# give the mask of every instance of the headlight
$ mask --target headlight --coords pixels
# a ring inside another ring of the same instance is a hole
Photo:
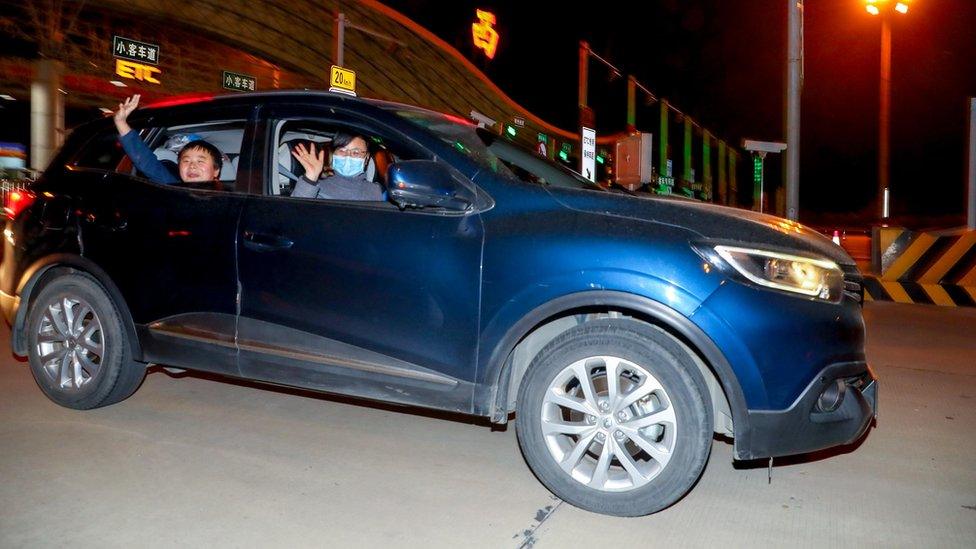
[[[827,259],[817,259],[761,250],[720,245],[715,247],[716,252],[730,265],[750,281],[760,285],[838,303],[842,298],[844,286],[843,273],[837,264]]]

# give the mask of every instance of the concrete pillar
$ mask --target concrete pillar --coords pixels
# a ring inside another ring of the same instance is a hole
[[[967,170],[967,228],[970,230],[976,230],[976,97],[969,97],[969,131],[967,161],[968,165]]]
[[[668,101],[661,98],[660,105],[660,117],[659,154],[659,174],[662,176],[669,176],[673,174],[667,173],[668,147],[669,111]]]
[[[728,149],[728,158],[729,166],[728,164],[729,188],[729,206],[737,206],[737,175],[736,164],[738,155],[733,149]]]
[[[724,141],[718,141],[718,156],[717,160],[718,170],[718,202],[724,205],[728,205],[730,203],[727,190],[728,188],[726,174],[726,145]]]
[[[687,183],[692,183],[695,179],[692,173],[693,168],[692,163],[692,133],[693,123],[691,118],[685,115],[684,120],[684,145],[683,164],[682,168],[683,172],[683,178]]]
[[[45,169],[64,140],[64,103],[63,94],[59,91],[61,87],[61,78],[65,68],[61,62],[48,59],[41,59],[34,62],[34,79],[31,84],[31,136],[30,167],[37,170]]]
[[[716,201],[713,191],[713,184],[711,158],[711,136],[709,132],[703,130],[702,141],[702,172],[701,179],[703,183],[703,190],[709,201],[714,202]]]
[[[634,76],[628,74],[627,95],[627,109],[626,122],[627,132],[630,133],[636,131],[636,80]]]

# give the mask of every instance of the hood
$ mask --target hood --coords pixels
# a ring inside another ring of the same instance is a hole
[[[804,252],[827,258],[841,265],[853,267],[855,262],[844,249],[833,243],[831,239],[802,224],[772,215],[678,198],[655,196],[637,197],[624,194],[608,193],[551,187],[546,187],[552,196],[565,207],[582,212],[623,217],[650,223],[656,223],[685,229],[694,233],[703,241],[762,248],[786,252]]]

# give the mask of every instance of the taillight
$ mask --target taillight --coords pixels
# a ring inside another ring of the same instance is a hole
[[[7,193],[3,209],[5,214],[8,218],[13,219],[21,212],[30,206],[37,196],[32,192],[27,190],[22,189],[20,190],[14,190]]]

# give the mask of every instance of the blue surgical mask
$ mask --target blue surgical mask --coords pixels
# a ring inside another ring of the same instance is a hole
[[[364,172],[366,159],[349,156],[345,156],[333,155],[331,162],[333,170],[338,174],[345,177],[354,177]]]

